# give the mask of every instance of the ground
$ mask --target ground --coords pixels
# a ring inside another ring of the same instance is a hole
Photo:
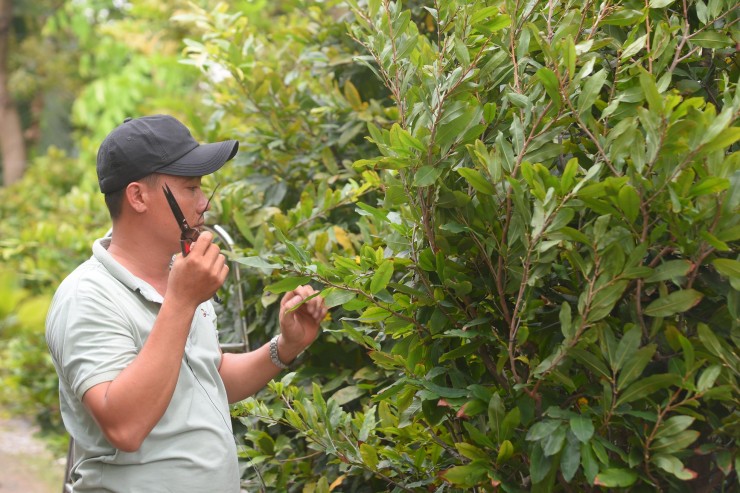
[[[62,489],[64,470],[64,458],[56,458],[48,450],[40,439],[35,436],[37,430],[29,421],[17,418],[9,418],[0,413],[0,493],[60,493]]]

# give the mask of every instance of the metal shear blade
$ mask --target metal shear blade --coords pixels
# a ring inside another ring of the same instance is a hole
[[[190,251],[191,243],[197,240],[199,233],[197,230],[189,226],[180,207],[175,198],[168,185],[166,184],[162,187],[165,196],[181,231],[181,237],[180,239],[183,256],[186,256]]]

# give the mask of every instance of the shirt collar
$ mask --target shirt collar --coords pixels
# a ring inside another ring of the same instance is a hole
[[[127,270],[118,262],[114,258],[108,251],[112,238],[106,237],[95,241],[93,245],[93,255],[114,278],[133,291],[139,293],[148,301],[161,304],[164,298],[148,283],[132,274]]]

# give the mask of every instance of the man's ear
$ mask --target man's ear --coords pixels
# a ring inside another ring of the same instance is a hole
[[[132,182],[126,187],[125,194],[125,199],[131,209],[138,213],[143,213],[147,211],[150,198],[148,189],[143,183],[137,182]]]

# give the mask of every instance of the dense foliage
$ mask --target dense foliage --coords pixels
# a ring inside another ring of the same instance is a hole
[[[267,12],[248,2],[179,11],[174,17],[184,39],[184,68],[200,68],[199,94],[205,105],[187,115],[203,137],[230,135],[240,139],[243,148],[233,165],[215,177],[223,183],[214,205],[214,222],[228,225],[236,238],[251,345],[262,344],[277,330],[275,317],[278,295],[305,281],[319,285],[333,309],[322,336],[303,357],[300,366],[256,397],[233,407],[247,488],[274,491],[585,491],[620,488],[631,491],[730,491],[738,486],[737,465],[740,292],[740,202],[738,58],[740,8],[732,1],[519,2],[474,0],[325,2],[297,1],[274,2]],[[132,106],[139,110],[152,101],[141,95]]]
[[[682,490],[696,476],[709,489],[731,485],[736,440],[738,283],[738,155],[731,146],[740,138],[734,50],[738,12],[730,3],[573,4],[558,2],[439,2],[423,5],[375,1],[327,11],[317,6],[289,13],[269,32],[258,31],[232,12],[204,12],[199,21],[212,27],[210,35],[188,45],[190,57],[205,69],[221,66],[231,75],[213,88],[215,105],[244,132],[252,167],[235,185],[243,207],[223,206],[245,238],[245,265],[252,267],[253,321],[262,320],[278,293],[301,282],[318,281],[334,310],[334,323],[299,371],[272,386],[272,394],[240,406],[251,447],[244,451],[266,482],[287,489],[335,487],[353,491],[465,489],[582,489],[595,486]],[[349,44],[334,19],[345,20],[354,45]],[[367,88],[371,76],[385,89]],[[375,144],[374,153],[355,134]],[[354,123],[367,122],[367,134]]]

